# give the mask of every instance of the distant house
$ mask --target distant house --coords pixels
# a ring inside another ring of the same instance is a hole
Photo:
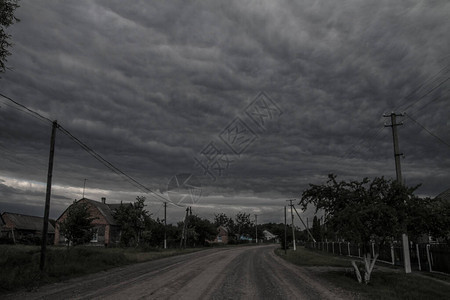
[[[253,240],[251,236],[247,234],[242,234],[239,238],[240,241],[243,241],[252,242]]]
[[[220,243],[227,244],[229,241],[229,235],[228,230],[227,228],[223,226],[219,226],[217,229],[217,235],[214,241],[216,243]]]
[[[435,198],[440,198],[442,200],[450,203],[450,188],[436,196]]]
[[[15,243],[35,244],[39,243],[42,237],[43,222],[44,218],[40,217],[20,214],[7,212],[4,212],[1,216],[2,221],[4,224],[2,227],[2,236],[11,239]],[[51,222],[49,220],[48,227],[48,233],[47,238],[50,242],[54,239],[55,229]]]
[[[434,238],[430,235],[426,234],[424,234],[418,238],[417,242],[420,243],[438,243],[443,242],[443,240]],[[450,203],[450,188],[449,188],[436,196],[435,199],[441,199],[442,201]]]
[[[1,215],[0,216],[0,238],[4,237],[4,236],[6,237],[8,230],[5,228],[4,227],[5,223]]]
[[[277,236],[273,234],[267,230],[264,230],[263,232],[264,238],[264,240],[269,241],[277,241]]]
[[[90,245],[107,246],[118,244],[120,240],[120,229],[114,217],[114,212],[121,204],[106,204],[106,198],[102,198],[101,202],[85,198],[82,198],[71,205],[82,203],[87,203],[91,217],[95,218],[92,222],[93,226],[93,234]],[[56,221],[54,243],[56,245],[66,244],[66,239],[60,232],[60,225],[65,219],[67,216],[68,207]]]

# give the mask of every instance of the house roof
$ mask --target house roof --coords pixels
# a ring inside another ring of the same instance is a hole
[[[19,230],[23,230],[42,231],[43,223],[43,217],[32,216],[14,213],[4,212],[2,215],[2,219],[6,218],[11,221],[10,222],[14,224],[14,228],[18,229]],[[50,233],[54,233],[55,231],[54,227],[49,221],[48,224],[48,232]]]
[[[439,198],[445,201],[450,202],[450,188],[436,196],[436,198]]]
[[[117,225],[116,221],[114,217],[114,210],[116,209],[116,205],[110,204],[108,204],[100,202],[85,198],[82,199],[78,201],[84,200],[97,208],[100,212],[105,218],[108,223],[112,225]]]
[[[86,198],[83,198],[77,201],[77,203],[83,201],[90,204],[98,209],[99,211],[110,225],[118,225],[114,217],[114,214],[115,210],[119,208],[122,204],[112,204],[105,203]],[[123,204],[124,205],[132,205],[132,203],[125,203],[127,204]],[[61,217],[65,212],[60,216]]]
[[[217,229],[217,231],[223,230],[224,231],[228,234],[228,230],[229,231],[227,227],[220,225]]]
[[[278,237],[267,230],[264,230],[263,233],[266,238],[271,239]]]

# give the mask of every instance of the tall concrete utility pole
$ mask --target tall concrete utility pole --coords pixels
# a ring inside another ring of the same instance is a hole
[[[256,241],[256,245],[258,243],[258,239],[257,228],[257,214],[255,214],[255,231]]]
[[[284,244],[285,256],[287,253],[287,221],[286,206],[284,206],[284,219],[285,223],[284,230]]]
[[[296,199],[289,199],[291,200],[286,200],[290,202],[291,212],[292,227],[293,241],[293,250],[296,251],[295,233],[294,221],[293,206],[292,202]]]
[[[395,166],[396,170],[396,181],[403,186],[403,182],[401,170],[400,157],[404,154],[399,152],[398,140],[397,131],[397,126],[403,125],[403,123],[396,123],[396,116],[405,116],[402,114],[397,114],[393,112],[389,115],[385,114],[384,117],[391,117],[391,125],[385,125],[385,127],[391,127],[392,129],[394,149]],[[408,237],[406,233],[406,227],[405,229],[405,233],[402,234],[402,244],[404,261],[404,265],[405,273],[411,273],[411,265],[409,247],[409,241]]]
[[[166,212],[167,208],[167,202],[164,202],[164,249],[167,249],[167,216]]]
[[[40,260],[40,270],[42,271],[44,270],[46,253],[47,237],[48,230],[49,216],[50,203],[52,180],[52,174],[54,157],[55,143],[55,138],[56,130],[58,126],[57,121],[53,121],[51,137],[49,158],[48,171],[47,184],[45,205],[43,226],[42,235],[41,253]]]

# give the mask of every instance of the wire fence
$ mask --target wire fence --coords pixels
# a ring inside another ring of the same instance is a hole
[[[410,253],[411,267],[414,270],[450,274],[450,244],[411,244],[409,248]],[[338,255],[353,257],[362,257],[365,251],[363,246],[359,244],[355,244],[347,242],[307,242],[305,245],[306,248],[322,251]],[[369,245],[369,250],[372,256],[379,254],[377,261],[396,266],[404,266],[402,243],[395,243],[380,246],[373,243]]]

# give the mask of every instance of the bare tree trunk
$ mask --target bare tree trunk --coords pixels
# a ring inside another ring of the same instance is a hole
[[[370,253],[366,253],[363,258],[364,266],[365,267],[364,272],[364,281],[367,285],[370,281],[371,273],[372,273],[375,263],[379,255],[380,254],[375,254],[374,258],[371,261],[371,257]],[[351,263],[355,270],[356,276],[359,283],[362,283],[362,279],[361,272],[356,264],[357,263],[353,260],[352,259]]]

